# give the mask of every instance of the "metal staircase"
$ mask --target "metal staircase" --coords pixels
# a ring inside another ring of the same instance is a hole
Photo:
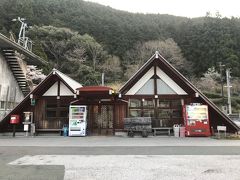
[[[2,51],[5,58],[10,68],[11,69],[14,76],[20,88],[24,95],[27,95],[30,91],[29,85],[28,85],[27,81],[26,76],[23,71],[19,63],[17,55],[16,55],[14,50],[10,49],[3,49]]]

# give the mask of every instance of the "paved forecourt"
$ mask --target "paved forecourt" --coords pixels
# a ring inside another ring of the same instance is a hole
[[[210,138],[185,138],[163,137],[153,137],[145,138],[137,137],[133,138],[121,137],[95,137],[90,137],[19,137],[15,138],[9,137],[0,137],[0,179],[22,180],[29,179],[39,180],[78,179],[160,179],[182,179],[186,180],[195,179],[230,179],[237,180],[240,176],[240,144],[238,140],[218,140]]]
[[[73,137],[51,136],[43,136],[29,137],[19,136],[15,138],[8,136],[0,136],[0,146],[33,146],[56,147],[71,147],[69,146],[78,147],[88,147],[123,146],[240,146],[240,140],[220,140],[211,138],[201,137],[193,137],[183,138],[167,137],[161,136],[155,137],[151,136],[147,138],[138,137],[130,138],[126,137],[108,136],[97,136],[77,137]]]
[[[231,180],[235,179],[239,179],[240,171],[239,163],[240,161],[240,156],[193,156],[189,155],[179,156],[173,155],[169,156],[159,155],[101,155],[94,156],[78,155],[36,155],[34,156],[25,156],[9,163],[11,165],[19,166],[40,165],[44,166],[49,165],[61,165],[65,167],[64,180],[94,179],[100,180],[102,179],[109,180],[107,179],[123,180],[134,179],[143,180],[162,179],[166,180],[175,179],[182,180],[203,179],[214,179],[223,180],[227,179]]]

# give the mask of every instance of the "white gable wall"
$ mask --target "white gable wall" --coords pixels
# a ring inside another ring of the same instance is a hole
[[[45,96],[57,96],[58,88],[58,82],[56,82],[42,95]]]
[[[187,93],[175,82],[164,72],[158,67],[157,68],[157,74],[169,87],[179,95],[187,95]]]
[[[57,96],[58,90],[58,82],[56,82],[42,95],[45,96]],[[60,96],[72,96],[74,95],[71,91],[64,83],[60,82]]]
[[[154,68],[153,66],[150,70],[149,68],[149,71],[143,75],[143,77],[138,81],[137,82],[126,94],[127,95],[133,95],[137,93],[142,86],[144,86],[144,85],[154,74]]]
[[[60,96],[73,96],[74,94],[72,92],[64,83],[60,82]]]
[[[144,74],[126,94],[126,95],[145,94],[145,95],[150,93],[151,95],[152,90],[146,90],[146,88],[154,88],[151,86],[147,84],[149,83],[147,83],[154,74],[154,67],[152,67],[148,72]],[[161,79],[164,82],[161,84],[165,83],[165,89],[166,91],[161,92],[158,90],[159,93],[160,94],[165,94],[163,93],[170,94],[187,95],[187,93],[174,81],[164,72],[158,67],[157,68],[157,74]],[[158,81],[158,86],[160,85]],[[168,85],[168,89],[166,89],[167,87]],[[162,88],[160,87],[157,89]]]

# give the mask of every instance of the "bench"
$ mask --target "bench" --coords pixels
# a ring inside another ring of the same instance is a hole
[[[36,129],[36,133],[44,132],[45,133],[49,133],[47,132],[51,133],[54,133],[55,132],[60,134],[61,135],[63,130],[61,129]]]
[[[174,129],[171,127],[159,127],[155,128],[152,128],[153,131],[153,135],[156,136],[158,131],[167,131],[167,132],[170,137],[171,133],[171,129],[172,130]]]

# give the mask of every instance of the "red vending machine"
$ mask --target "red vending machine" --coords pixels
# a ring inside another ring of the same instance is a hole
[[[210,126],[208,112],[208,107],[207,105],[203,105],[196,103],[194,103],[190,105],[185,105],[183,108],[183,115],[184,119],[185,129],[186,136],[209,136],[211,135],[210,130]]]

